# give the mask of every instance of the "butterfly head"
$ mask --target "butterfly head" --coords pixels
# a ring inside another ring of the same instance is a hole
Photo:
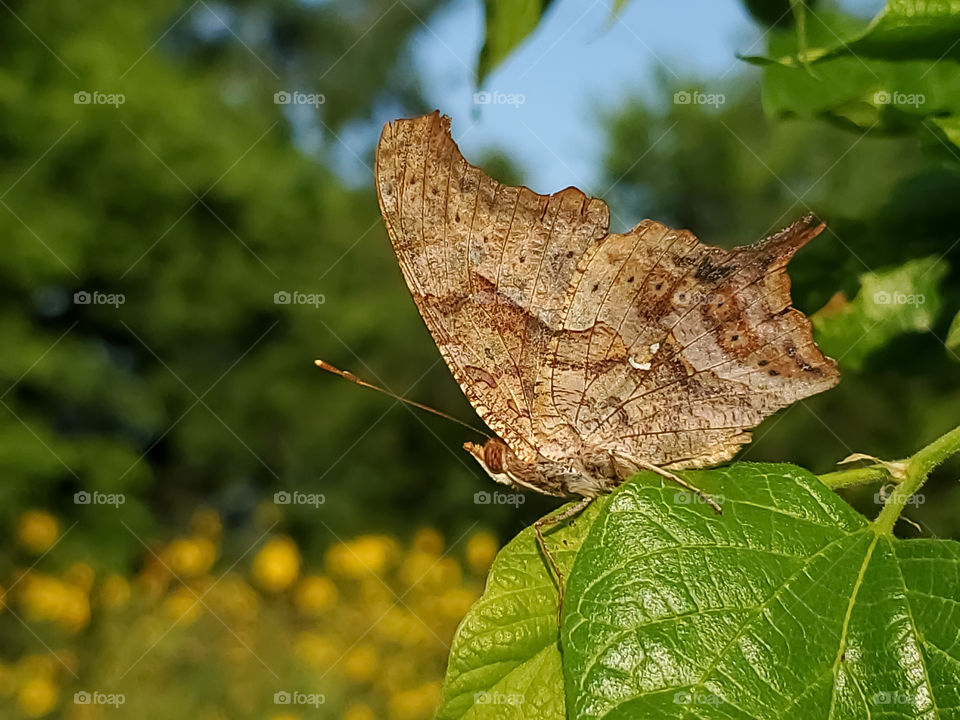
[[[506,485],[516,485],[509,470],[509,458],[511,452],[505,443],[497,439],[490,439],[482,445],[466,442],[463,446],[478,462],[484,469],[496,482]]]

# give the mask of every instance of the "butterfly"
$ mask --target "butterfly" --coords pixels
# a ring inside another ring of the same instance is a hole
[[[541,527],[570,517],[596,496],[607,493],[641,469],[652,469],[686,485],[672,470],[715,465],[731,459],[750,438],[749,429],[780,408],[833,386],[840,380],[835,361],[823,355],[812,338],[810,321],[791,305],[786,264],[798,249],[822,231],[824,225],[811,214],[755,244],[728,250],[704,245],[692,233],[646,219],[625,233],[610,233],[608,205],[571,187],[548,196],[500,183],[466,161],[450,135],[450,118],[437,113],[387,123],[377,146],[375,176],[380,208],[406,284],[447,365],[477,413],[497,436],[480,445],[469,442],[463,445],[495,482],[564,498],[583,498],[566,512],[537,522],[537,536],[545,552]]]

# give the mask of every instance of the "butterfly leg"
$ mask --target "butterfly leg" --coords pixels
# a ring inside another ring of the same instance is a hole
[[[545,542],[543,528],[558,524],[578,515],[593,501],[594,497],[584,497],[581,501],[559,513],[541,518],[534,523],[534,528],[539,548],[555,577],[558,593],[558,607],[557,622],[559,627],[563,604],[564,584],[563,576]]]
[[[675,474],[665,469],[641,460],[633,461],[640,467],[644,469],[649,470],[669,479],[699,496],[718,514],[722,514],[722,511],[718,503],[711,497],[702,491],[696,488]]]

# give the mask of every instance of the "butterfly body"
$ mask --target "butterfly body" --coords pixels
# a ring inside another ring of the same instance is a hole
[[[701,244],[693,234],[646,219],[626,233],[610,233],[608,206],[572,187],[544,197],[525,187],[503,186],[466,161],[450,136],[449,119],[437,113],[387,124],[378,146],[376,168],[378,197],[385,223],[407,285],[449,368],[479,415],[498,436],[481,446],[468,442],[465,447],[495,481],[560,497],[591,497],[608,492],[640,469],[704,467],[728,460],[750,439],[749,429],[780,408],[833,386],[839,378],[835,362],[822,354],[812,339],[809,320],[791,306],[786,265],[794,253],[824,227],[811,215],[757,243],[728,250]]]

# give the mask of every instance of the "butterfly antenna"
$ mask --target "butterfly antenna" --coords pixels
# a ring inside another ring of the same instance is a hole
[[[316,359],[314,365],[324,370],[363,387],[371,389],[386,395],[398,401],[443,418],[490,438],[490,434],[475,427],[464,421],[431,407],[403,397],[384,388],[367,382],[348,372],[339,369],[322,360]]]

